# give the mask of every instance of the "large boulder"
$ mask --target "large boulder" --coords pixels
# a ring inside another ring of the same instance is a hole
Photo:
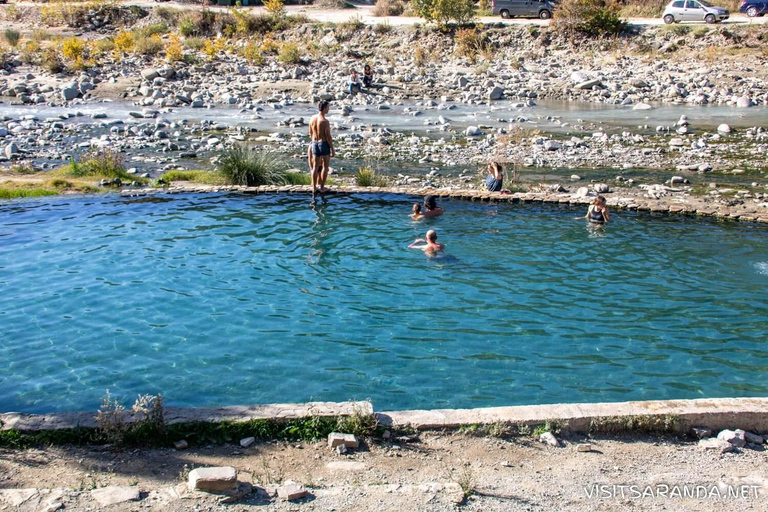
[[[79,87],[75,84],[71,84],[66,86],[61,89],[61,96],[64,101],[71,101],[77,98],[81,94]]]
[[[488,93],[489,100],[501,100],[503,96],[504,91],[501,87],[495,86]]]
[[[160,76],[157,69],[153,68],[146,68],[141,71],[141,75],[144,80],[151,81],[155,78],[159,76]]]
[[[228,491],[237,489],[237,472],[234,467],[212,467],[198,468],[193,470],[189,473],[188,486],[189,490],[197,490],[211,492],[217,492]]]
[[[470,137],[474,137],[481,136],[482,132],[479,127],[475,126],[468,126],[465,132],[466,136]]]

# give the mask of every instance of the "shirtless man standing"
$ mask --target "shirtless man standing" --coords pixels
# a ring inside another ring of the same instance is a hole
[[[318,108],[319,112],[311,118],[309,125],[310,131],[310,143],[308,159],[310,166],[312,185],[312,194],[314,198],[318,185],[321,192],[325,192],[325,185],[329,171],[330,158],[335,156],[335,151],[333,144],[331,135],[330,124],[326,117],[330,107],[330,103],[324,100],[319,103]]]

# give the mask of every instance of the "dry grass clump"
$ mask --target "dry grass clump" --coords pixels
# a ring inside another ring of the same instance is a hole
[[[473,64],[480,55],[489,61],[493,58],[494,48],[489,38],[485,35],[479,32],[475,28],[457,29],[454,39],[456,46],[456,53],[461,56],[469,58]]]
[[[284,64],[299,64],[301,61],[301,52],[297,44],[292,42],[288,42],[283,44],[279,51],[278,56],[278,61]]]
[[[376,3],[372,12],[374,16],[378,17],[397,16],[402,15],[405,10],[405,3],[401,0],[378,0]]]

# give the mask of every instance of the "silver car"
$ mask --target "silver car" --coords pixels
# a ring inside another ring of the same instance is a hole
[[[715,6],[704,0],[674,0],[667,5],[664,11],[662,18],[666,24],[679,23],[683,21],[703,21],[709,24],[720,22],[729,18],[729,10]]]

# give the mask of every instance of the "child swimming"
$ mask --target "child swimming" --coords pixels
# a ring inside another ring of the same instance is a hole
[[[410,216],[412,219],[417,220],[424,218],[424,216],[422,213],[421,205],[418,203],[414,203],[412,208],[412,212],[413,212]]]

